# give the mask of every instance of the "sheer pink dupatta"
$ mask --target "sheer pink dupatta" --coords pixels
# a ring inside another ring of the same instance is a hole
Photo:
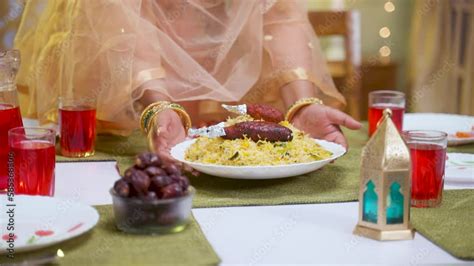
[[[277,1],[176,0],[144,1],[134,0],[69,1],[52,0],[48,1],[28,1],[15,44],[28,59],[28,64],[21,67],[18,82],[25,88],[20,96],[29,106],[26,116],[36,116],[43,122],[55,120],[54,114],[56,107],[55,99],[61,95],[73,95],[79,97],[92,97],[97,99],[97,113],[101,131],[125,134],[136,128],[140,107],[136,107],[136,100],[140,98],[145,90],[158,91],[174,101],[183,103],[194,118],[209,119],[219,111],[216,102],[263,101],[281,105],[278,88],[268,88],[264,86],[266,80],[281,72],[296,68],[306,69],[322,92],[321,97],[330,104],[340,104],[345,101],[337,91],[325,67],[325,63],[310,25],[307,20],[304,1]]]

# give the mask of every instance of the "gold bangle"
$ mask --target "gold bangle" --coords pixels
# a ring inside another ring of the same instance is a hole
[[[270,77],[268,79],[264,80],[263,84],[265,88],[281,88],[286,85],[294,81],[299,80],[304,80],[308,81],[312,83],[317,87],[316,79],[302,67],[297,68],[285,71],[279,71],[275,73]]]
[[[313,104],[323,104],[323,101],[317,98],[311,97],[307,98],[303,98],[298,100],[290,106],[288,110],[285,115],[285,120],[291,122],[291,120],[296,113],[303,107]]]
[[[157,115],[161,112],[165,110],[170,109],[176,112],[180,118],[182,122],[186,132],[190,128],[192,124],[190,116],[188,114],[182,106],[178,104],[165,101],[161,101],[151,104],[145,108],[141,115],[140,120],[140,125],[141,129],[144,133],[148,134],[153,123],[151,123]]]
[[[170,103],[168,106],[168,108],[169,108],[176,112],[181,119],[182,122],[185,129],[185,134],[187,134],[188,130],[192,127],[192,123],[191,119],[189,115],[185,110],[184,107],[178,104],[174,103]]]
[[[140,127],[142,131],[146,133],[150,123],[150,121],[152,121],[154,116],[157,112],[161,112],[165,106],[169,104],[169,102],[165,101],[160,101],[151,104],[146,107],[142,112],[140,118]]]
[[[153,131],[149,131],[147,135],[146,134],[147,139],[147,143],[150,151],[156,153],[155,147],[154,144],[154,137]],[[155,127],[155,120],[152,120],[150,128]],[[158,129],[156,133],[156,135],[158,135],[160,134],[159,129]]]

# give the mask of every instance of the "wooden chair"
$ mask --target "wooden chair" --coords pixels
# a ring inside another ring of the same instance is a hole
[[[345,59],[342,61],[328,61],[329,70],[338,88],[346,98],[348,104],[346,111],[356,119],[360,119],[361,115],[361,76],[360,72],[361,62],[360,33],[360,19],[358,11],[313,11],[308,14],[309,20],[318,36],[342,36],[344,40]]]
[[[456,103],[456,112],[461,114],[474,115],[474,54],[474,2],[465,0],[451,1],[451,10],[450,27],[446,27],[447,35],[451,37],[446,40],[448,43],[449,56],[453,65],[453,70],[448,79],[447,87],[452,88],[452,97],[458,99]],[[462,22],[464,18],[465,23]]]

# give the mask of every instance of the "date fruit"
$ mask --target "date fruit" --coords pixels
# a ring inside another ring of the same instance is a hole
[[[161,168],[160,168],[156,166],[150,166],[145,169],[145,172],[150,176],[166,175],[166,171]]]
[[[131,175],[131,183],[137,192],[142,195],[146,195],[150,184],[150,179],[148,175],[143,171],[137,170]]]
[[[162,188],[161,190],[162,198],[165,199],[179,197],[183,195],[183,191],[182,188],[179,183],[173,183]]]
[[[184,167],[179,164],[169,163],[164,163],[159,156],[153,153],[147,152],[138,155],[135,159],[135,164],[126,170],[122,178],[114,183],[114,191],[121,197],[138,198],[148,202],[157,199],[166,199],[183,196],[187,192],[190,184],[188,178],[182,174],[182,170],[193,174],[193,169],[189,167]]]
[[[116,181],[114,185],[114,189],[118,195],[119,195],[123,197],[128,197],[130,193],[130,189],[129,185],[125,180],[121,179],[120,179]]]
[[[181,171],[177,165],[173,164],[169,164],[164,167],[164,168],[169,175],[180,175],[181,173]]]
[[[155,189],[156,190],[160,190],[161,188],[173,183],[173,179],[171,177],[164,175],[159,175],[151,178],[151,184]]]
[[[160,166],[161,164],[161,160],[156,153],[147,152],[141,154],[136,157],[136,166],[141,169],[145,169],[148,166]]]

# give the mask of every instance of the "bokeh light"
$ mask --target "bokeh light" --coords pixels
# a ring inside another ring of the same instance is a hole
[[[383,46],[379,49],[379,54],[384,57],[386,57],[390,56],[391,52],[391,51],[390,47],[389,47],[385,45]]]
[[[382,27],[379,31],[379,33],[380,37],[384,38],[388,38],[391,34],[391,32],[389,28],[387,27]]]
[[[384,6],[385,11],[391,13],[389,12],[393,12],[395,9],[395,4],[394,6],[393,2],[389,1],[385,3]]]

